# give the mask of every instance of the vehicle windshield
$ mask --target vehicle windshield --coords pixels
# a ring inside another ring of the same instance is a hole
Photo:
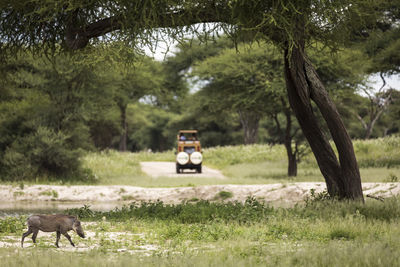
[[[195,153],[195,147],[184,147],[184,152],[188,153],[189,154],[193,153],[194,151]]]
[[[198,140],[197,135],[196,133],[186,133],[180,132],[178,138],[179,136],[179,141],[196,141]]]

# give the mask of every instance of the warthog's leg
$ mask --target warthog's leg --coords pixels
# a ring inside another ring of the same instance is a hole
[[[69,240],[71,245],[74,247],[75,247],[75,246],[71,239],[70,235],[66,232],[62,234]]]
[[[36,243],[36,238],[38,234],[39,230],[40,229],[35,229],[34,228],[32,237],[33,243]]]
[[[56,243],[55,244],[58,249],[59,247],[58,242],[59,242],[61,234],[60,231],[56,231],[56,235],[57,235],[56,239]]]
[[[32,227],[28,227],[28,231],[24,233],[23,232],[21,243],[21,247],[23,247],[23,243],[25,238],[26,237],[32,233],[33,232],[31,228]]]

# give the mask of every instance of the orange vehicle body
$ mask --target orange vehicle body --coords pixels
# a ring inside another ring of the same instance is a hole
[[[184,149],[190,147],[195,149],[195,151],[200,152],[201,152],[201,146],[200,142],[197,137],[198,130],[180,130],[178,135],[177,136],[177,141],[178,147],[177,152],[182,152],[186,150]],[[186,140],[180,140],[181,138],[179,137],[183,134],[186,138]],[[188,135],[188,137],[185,136]]]

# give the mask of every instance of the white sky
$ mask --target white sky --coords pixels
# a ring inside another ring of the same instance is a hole
[[[387,84],[385,88],[387,89],[392,88],[398,90],[400,90],[400,75],[398,74],[396,75],[388,76],[384,76],[385,79]],[[373,75],[371,75],[369,79],[371,82],[371,86],[378,90],[383,84],[383,83],[379,75],[377,74]]]

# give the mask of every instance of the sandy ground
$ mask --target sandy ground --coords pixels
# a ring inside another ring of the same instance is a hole
[[[5,205],[18,202],[24,203],[35,201],[40,202],[44,201],[59,202],[73,202],[82,204],[82,206],[88,202],[104,203],[104,205],[114,202],[151,201],[155,201],[159,200],[171,204],[195,199],[214,200],[220,191],[228,191],[232,193],[232,197],[227,200],[244,202],[247,197],[251,196],[263,201],[268,202],[295,203],[303,201],[305,197],[309,195],[312,188],[317,193],[327,189],[325,183],[319,183],[307,182],[303,183],[271,184],[259,185],[215,185],[188,187],[166,188],[148,188],[129,186],[69,186],[39,185],[25,186],[22,190],[19,186],[4,185],[0,185],[0,208]],[[363,189],[365,195],[379,196],[384,198],[400,194],[400,183],[363,183]]]
[[[174,162],[140,162],[143,173],[144,171],[148,176],[157,177],[200,177],[198,178],[204,177],[208,177],[224,179],[225,178],[220,171],[213,169],[207,167],[203,165],[201,175],[194,170],[186,169],[182,173],[176,174],[176,167]]]
[[[86,236],[84,240],[72,231],[69,232],[72,240],[75,244],[75,247],[72,247],[67,239],[62,235],[59,244],[60,248],[56,248],[55,245],[56,236],[54,232],[45,232],[39,231],[37,238],[37,242],[48,246],[56,251],[83,252],[100,248],[101,240],[109,240],[120,245],[120,248],[116,249],[117,252],[126,252],[132,254],[140,254],[150,256],[152,252],[160,249],[157,245],[151,244],[146,244],[144,234],[140,233],[134,234],[127,232],[106,232],[96,233],[92,231],[85,231]],[[9,235],[9,236],[0,236],[0,248],[21,248],[21,236]],[[31,235],[24,239],[24,249],[28,249],[36,246],[31,239],[32,235]],[[91,223],[85,221],[82,225],[87,225]],[[127,244],[129,247],[133,247],[136,249],[127,249]]]

